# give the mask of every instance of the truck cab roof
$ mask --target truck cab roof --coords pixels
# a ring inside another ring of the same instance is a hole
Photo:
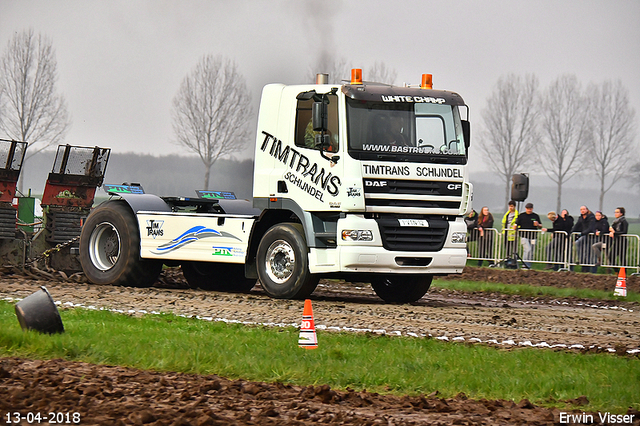
[[[355,100],[370,101],[397,102],[404,102],[415,103],[426,102],[462,106],[466,104],[460,95],[454,92],[440,90],[426,89],[422,89],[418,87],[408,87],[394,86],[379,84],[364,83],[355,85],[349,84],[342,86],[342,92],[348,97]]]

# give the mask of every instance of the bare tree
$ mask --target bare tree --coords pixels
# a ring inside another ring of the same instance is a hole
[[[329,75],[329,84],[338,84],[342,82],[342,80],[350,80],[351,76],[351,69],[347,62],[346,58],[332,56],[328,51],[323,50],[318,57],[315,63],[310,68],[306,80],[310,83],[315,82],[316,74],[324,73]]]
[[[394,85],[397,78],[397,73],[395,69],[391,69],[386,66],[382,61],[376,61],[373,66],[368,69],[367,73],[364,77],[365,80],[389,84]]]
[[[638,162],[633,166],[631,167],[630,172],[630,176],[629,174],[628,179],[630,182],[632,187],[635,187],[640,193],[640,162]]]
[[[535,146],[538,139],[536,131],[538,117],[537,100],[538,80],[535,75],[527,75],[523,77],[512,74],[499,78],[493,93],[487,101],[488,106],[482,112],[485,130],[480,133],[480,147],[489,166],[504,179],[506,189],[505,196],[505,205],[510,196],[510,188],[511,176],[516,172],[521,173],[523,169],[532,165],[536,158],[535,151]]]
[[[10,40],[0,62],[0,90],[3,94],[0,98],[0,133],[11,139],[29,142],[28,158],[48,147],[62,141],[70,126],[70,121],[63,96],[56,93],[57,63],[51,41],[43,35],[35,36],[32,29],[17,34]]]
[[[242,150],[250,139],[250,130],[248,124],[252,113],[251,98],[244,78],[239,72],[236,63],[220,56],[205,55],[188,76],[183,79],[181,86],[173,101],[173,127],[177,143],[198,154],[205,166],[204,188],[209,189],[211,167],[220,158]]]
[[[5,91],[4,85],[2,82],[2,75],[0,75],[0,122],[2,121],[2,117],[4,108],[4,104],[3,99]]]
[[[587,133],[586,124],[588,117],[588,104],[576,75],[564,75],[555,80],[544,92],[540,97],[541,133],[540,141],[536,149],[540,159],[539,163],[546,174],[557,186],[556,211],[560,212],[562,201],[562,185],[583,169],[585,155],[584,138]]]
[[[635,111],[630,105],[628,91],[619,81],[606,81],[599,86],[594,84],[590,85],[588,91],[591,101],[591,112],[589,118],[590,126],[587,139],[588,155],[592,168],[600,183],[599,194],[599,209],[602,210],[604,197],[607,191],[624,177],[629,175],[630,169],[638,157],[638,152],[634,142],[636,130]]]

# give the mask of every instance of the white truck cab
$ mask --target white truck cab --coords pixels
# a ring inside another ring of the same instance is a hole
[[[206,200],[201,196],[195,199],[148,196],[143,203],[139,195],[119,194],[122,207],[128,207],[136,218],[139,250],[132,249],[140,263],[180,263],[188,281],[195,286],[219,289],[248,289],[258,277],[265,292],[275,298],[303,298],[313,292],[321,276],[371,282],[378,296],[389,302],[413,302],[427,293],[434,275],[460,273],[466,264],[466,227],[462,218],[471,208],[472,189],[467,169],[470,129],[467,106],[457,93],[430,89],[430,75],[424,75],[421,87],[399,87],[362,81],[360,69],[352,71],[352,80],[344,84],[326,84],[320,74],[317,84],[288,86],[274,83],[263,88],[256,135],[252,207],[247,201],[218,198]],[[84,251],[81,237],[81,258],[89,279],[99,281],[100,268],[110,272],[117,262],[100,262],[100,238],[91,238],[91,227],[96,227],[89,217]],[[116,227],[111,224],[102,228],[103,232]]]

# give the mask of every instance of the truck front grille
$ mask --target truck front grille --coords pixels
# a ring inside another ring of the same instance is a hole
[[[376,219],[381,233],[383,246],[386,250],[396,251],[431,252],[440,251],[444,245],[448,231],[449,225],[447,221],[441,218],[427,218],[428,227],[414,227],[400,226],[399,221],[395,218],[381,218]]]
[[[391,207],[413,207],[418,208],[441,209],[459,209],[460,205],[460,202],[429,200],[401,199],[366,199],[365,203],[368,206]]]
[[[423,181],[415,180],[364,178],[364,185],[365,205],[368,212],[401,212],[410,210],[414,213],[429,213],[429,210],[459,210],[462,202],[462,182],[436,181]]]

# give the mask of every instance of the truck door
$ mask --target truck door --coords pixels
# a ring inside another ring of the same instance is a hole
[[[334,156],[338,159],[341,147],[338,111],[338,96],[331,94],[324,97],[328,100],[326,125],[325,129],[320,131],[314,130],[313,125],[312,114],[314,99],[298,99],[296,105],[296,117],[294,133],[294,140],[295,148],[300,154],[298,159],[294,161],[284,178],[292,198],[306,211],[327,211],[340,205],[335,203],[341,191],[342,165],[340,161],[330,161]]]

